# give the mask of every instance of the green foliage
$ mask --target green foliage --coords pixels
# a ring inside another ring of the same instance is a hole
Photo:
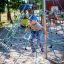
[[[33,3],[36,8],[37,9],[41,9],[42,7],[42,1],[38,0],[34,0]]]
[[[10,0],[10,7],[13,9],[18,9],[18,8],[21,3],[21,2],[18,1],[20,0]]]
[[[6,1],[4,0],[0,0],[0,13],[4,12],[5,10],[5,5]]]
[[[41,2],[39,0],[35,0],[35,3]]]
[[[13,2],[11,6],[12,9],[18,9],[18,8],[20,4],[20,2]]]

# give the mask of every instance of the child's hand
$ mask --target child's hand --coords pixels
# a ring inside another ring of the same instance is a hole
[[[30,30],[30,28],[26,28],[25,30],[26,32]]]
[[[27,24],[26,27],[30,28],[31,26],[31,24]]]
[[[37,31],[41,31],[40,30],[42,31],[42,28],[36,28]]]
[[[27,26],[26,24],[26,29],[25,30],[26,32],[30,30],[31,25],[29,23]]]
[[[31,26],[31,29],[35,31],[36,31],[36,26]]]

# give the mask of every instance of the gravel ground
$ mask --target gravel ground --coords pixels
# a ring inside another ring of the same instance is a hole
[[[31,52],[31,49],[28,41],[29,37],[27,37],[31,34],[29,33],[26,34],[24,28],[20,28],[20,26],[17,30],[16,32],[15,30],[15,32],[11,30],[9,31],[10,28],[0,28],[0,57],[1,61],[0,59],[0,64],[51,64],[48,60],[44,59],[44,53],[42,54],[40,50],[40,47],[37,51],[37,55],[36,52],[34,53]],[[56,62],[58,63],[56,64],[60,64],[59,61],[60,63],[62,59],[61,59],[64,52],[64,42],[63,44],[64,40],[64,37],[61,35],[59,35],[54,33],[50,33],[48,34],[47,32],[47,55],[48,59],[50,59]],[[27,50],[24,49],[27,48]]]

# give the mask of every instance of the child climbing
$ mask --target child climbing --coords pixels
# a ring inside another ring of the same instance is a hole
[[[37,39],[37,43],[40,45],[42,53],[43,51],[43,34],[42,29],[43,29],[42,25],[38,23],[38,21],[37,16],[33,15],[32,15],[27,19],[29,20],[27,26],[28,28],[26,29],[30,28],[31,36],[29,40],[31,46],[32,52],[35,52],[36,50],[34,46],[34,42],[33,41],[36,36]]]

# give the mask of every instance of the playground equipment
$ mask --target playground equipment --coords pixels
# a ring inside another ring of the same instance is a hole
[[[26,26],[28,22],[29,21],[25,18],[24,17],[21,21],[20,26],[25,27],[26,27]]]
[[[28,6],[27,4],[25,8],[25,5],[20,5],[19,8],[20,9],[21,7],[22,11],[18,16],[18,21],[16,23],[12,24],[11,25],[10,29],[9,29],[6,28],[7,31],[8,29],[8,33],[7,33],[5,38],[1,39],[2,42],[1,43],[2,45],[4,42],[4,46],[8,49],[10,49],[10,45],[8,46],[6,45],[11,44],[12,47],[11,40],[13,37],[14,39],[14,35],[15,36],[19,26],[20,26],[21,21],[24,16],[23,13],[25,11],[32,7],[32,5],[30,3]],[[24,25],[25,27],[26,23],[25,22],[27,21],[25,20],[22,21],[26,21],[21,23]],[[29,7],[29,5],[30,5],[30,6]],[[18,41],[18,38],[17,39]],[[2,40],[3,40],[4,41],[2,41]]]
[[[2,39],[0,39],[1,43],[0,44],[5,47],[9,50],[12,46],[17,45],[18,43],[20,44],[21,43],[22,45],[24,44],[24,46],[26,47],[25,45],[28,45],[28,44],[26,44],[26,43],[28,40],[27,41],[25,37],[23,37],[27,33],[25,32],[26,31],[21,28],[23,30],[23,33],[24,35],[20,35],[17,32],[19,30],[19,27],[21,22],[21,25],[25,26],[27,22],[27,19],[25,20],[25,19],[22,19],[26,14],[22,14],[28,10],[29,10],[29,12],[31,12],[32,4],[27,4],[27,5],[24,4],[23,5],[20,5],[19,9],[21,10],[21,13],[18,15],[18,21],[17,22],[11,25],[11,28],[8,29],[8,28],[5,29],[9,32],[6,34],[6,37]],[[57,56],[54,50],[56,49],[54,47],[58,45],[59,46],[62,45],[62,51],[64,47],[63,47],[63,42],[64,42],[63,38],[64,39],[64,33],[61,36],[60,34],[57,34],[57,30],[52,30],[50,28],[51,26],[49,23],[48,25],[49,27],[46,29],[45,25],[44,28],[47,30],[47,37],[46,34],[44,35],[45,36],[45,44],[47,44],[46,46],[51,45],[50,47],[51,48],[54,54],[55,58],[57,60],[57,62],[59,64],[59,62],[61,62],[61,58],[57,57]],[[36,59],[36,64],[38,64],[38,52],[36,51],[36,57],[37,59]],[[62,26],[62,23],[60,23],[60,26],[62,27],[63,32],[64,32],[64,30]],[[15,40],[17,40],[16,42],[18,42],[18,43],[16,43],[14,45],[13,40],[14,40],[15,43]],[[19,36],[16,37],[16,34],[18,34]],[[3,33],[0,34],[0,37]],[[45,13],[45,10],[44,10],[44,13]],[[46,19],[43,20],[46,21]],[[22,37],[22,40],[21,40],[21,37]],[[27,8],[26,6],[28,6]],[[56,25],[55,27],[57,27]],[[23,42],[21,43],[21,41]],[[57,50],[59,50],[58,48]],[[46,23],[46,22],[43,22]],[[20,30],[21,33],[21,30]],[[31,5],[29,6],[29,5]],[[21,20],[23,20],[21,21]],[[24,21],[22,22],[22,21]],[[27,37],[27,38],[29,38]],[[22,43],[24,43],[22,44]],[[30,6],[31,6],[31,7]],[[29,14],[30,15],[30,14]],[[45,15],[44,16],[45,16]],[[28,35],[28,34],[27,34]],[[60,36],[60,37],[59,37]],[[20,43],[19,43],[20,42]],[[61,42],[61,43],[60,42]],[[47,43],[48,43],[48,44]],[[47,52],[48,53],[48,52]],[[53,60],[53,59],[52,60]]]
[[[27,13],[26,15],[27,12],[30,13],[32,10],[33,5],[31,4],[21,4],[19,7],[20,12],[22,12],[23,11],[24,15],[22,16],[24,16],[22,20],[21,18],[21,21],[20,26],[21,26],[25,27],[28,21],[27,18]],[[24,9],[24,11],[22,10]],[[29,14],[28,15],[29,18]]]

